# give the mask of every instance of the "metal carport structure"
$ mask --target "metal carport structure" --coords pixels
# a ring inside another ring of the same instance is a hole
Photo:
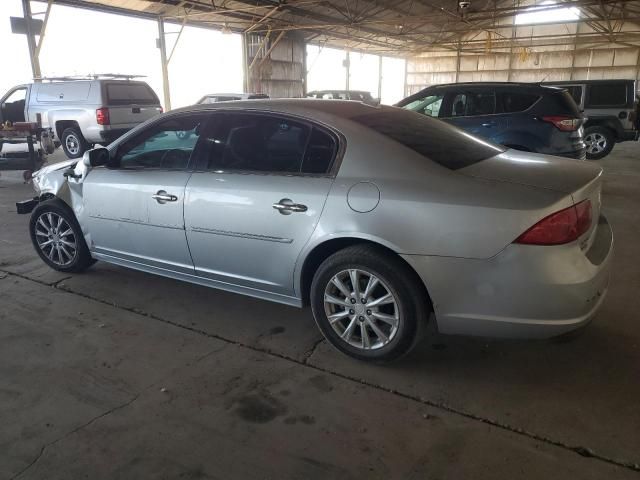
[[[640,0],[568,0],[555,3],[526,0],[474,0],[470,1],[440,0],[362,0],[342,2],[335,0],[47,0],[47,13],[52,4],[63,5],[157,20],[162,65],[165,105],[170,108],[168,68],[172,53],[167,51],[164,28],[165,23],[203,27],[242,34],[243,42],[245,90],[254,90],[256,86],[273,96],[301,96],[305,93],[306,43],[317,44],[353,51],[406,58],[405,95],[431,83],[485,80],[517,81],[566,80],[582,78],[638,78],[640,71]],[[46,28],[46,15],[38,43],[35,38],[37,32],[31,32],[29,41],[34,77],[39,77],[38,54]],[[535,6],[537,12],[551,16],[543,23],[528,23],[519,21],[518,15],[529,12]],[[553,20],[553,14],[568,9],[575,13],[575,19]],[[27,0],[23,0],[26,16],[31,15]],[[349,65],[347,52],[345,67]]]

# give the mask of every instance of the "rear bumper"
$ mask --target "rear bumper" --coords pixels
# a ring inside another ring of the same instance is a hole
[[[407,255],[403,256],[415,269],[424,281],[432,300],[438,328],[440,333],[515,338],[549,338],[569,332],[587,324],[597,312],[607,292],[613,248],[613,238],[610,226],[602,216],[593,241],[587,252],[582,251],[578,242],[562,246],[544,247],[511,244],[495,257],[483,260]]]
[[[640,135],[640,131],[636,130],[625,130],[619,137],[617,141],[619,142],[628,141],[636,141],[639,139]]]
[[[586,159],[586,147],[583,147],[583,148],[569,152],[559,153],[554,155],[575,159],[584,160]]]
[[[105,143],[107,144],[112,142],[120,137],[126,133],[131,129],[129,128],[120,128],[116,129],[104,130],[100,132],[101,142],[99,143]]]

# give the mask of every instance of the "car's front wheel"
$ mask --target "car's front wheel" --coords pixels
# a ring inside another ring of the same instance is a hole
[[[311,287],[311,305],[316,322],[327,340],[340,351],[357,359],[382,362],[393,360],[409,352],[415,343],[421,322],[426,322],[428,308],[424,293],[418,286],[415,274],[399,259],[381,249],[367,245],[356,245],[337,252],[325,260],[316,271]]]
[[[614,137],[612,131],[606,128],[599,126],[592,126],[585,129],[584,136],[584,141],[587,147],[586,154],[587,159],[594,160],[600,159],[608,155],[614,147]]]
[[[58,199],[50,199],[39,204],[32,213],[30,221],[30,234],[33,245],[41,259],[50,267],[56,270],[64,272],[80,272],[85,270],[95,262],[91,256],[80,227],[72,211]]]

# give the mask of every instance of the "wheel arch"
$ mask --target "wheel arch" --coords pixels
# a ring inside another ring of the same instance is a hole
[[[392,248],[377,240],[351,236],[344,236],[327,239],[313,246],[310,251],[306,254],[298,275],[297,288],[300,295],[303,307],[310,305],[310,294],[313,277],[318,268],[324,260],[333,254],[345,248],[356,245],[369,245],[387,253],[392,256],[405,266],[408,270],[424,296],[424,299],[432,309],[433,303],[427,287],[422,279],[413,267]]]
[[[622,134],[622,129],[619,120],[615,117],[597,117],[595,118],[589,118],[584,126],[585,130],[591,127],[599,127],[604,128],[608,130],[612,133],[613,139],[616,143]]]
[[[80,131],[79,123],[74,120],[57,120],[55,123],[55,129],[56,137],[61,141],[62,134],[65,129],[70,128],[76,128]]]

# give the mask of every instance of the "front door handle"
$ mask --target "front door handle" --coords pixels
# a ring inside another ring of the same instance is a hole
[[[152,198],[156,200],[159,204],[164,204],[168,202],[174,202],[178,200],[178,197],[174,195],[170,194],[163,190],[159,190],[156,194],[152,195]]]
[[[295,212],[305,212],[309,209],[306,205],[294,203],[291,199],[283,198],[277,203],[275,203],[271,206],[285,216]]]
[[[495,126],[496,124],[496,123],[492,121],[490,122],[482,123],[481,126],[483,127],[487,127],[487,128]]]

